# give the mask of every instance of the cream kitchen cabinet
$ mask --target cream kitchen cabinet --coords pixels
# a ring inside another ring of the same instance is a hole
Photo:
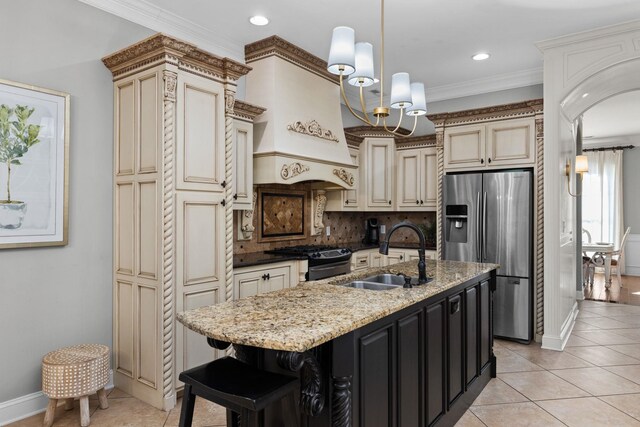
[[[445,129],[444,154],[444,166],[445,170],[466,169],[471,168],[476,169],[500,167],[518,165],[529,165],[535,163],[535,119],[530,117],[525,119],[512,119],[471,125],[457,126]]]
[[[263,113],[265,109],[242,101],[236,100],[234,104],[233,154],[234,158],[233,179],[234,196],[233,210],[253,210],[253,154],[254,150],[253,139],[253,121],[255,117]]]
[[[370,254],[372,250],[363,250],[352,253],[351,261],[351,271],[356,271],[368,268],[370,267]]]
[[[364,211],[392,211],[395,209],[394,202],[395,197],[393,196],[394,186],[395,142],[393,138],[365,138],[360,147],[361,180],[360,191],[361,201],[364,205]]]
[[[176,378],[181,371],[214,358],[216,353],[201,336],[176,323],[174,313],[225,301],[233,286],[228,273],[232,255],[226,242],[232,239],[232,228],[227,221],[231,188],[226,185],[226,154],[233,141],[226,139],[225,127],[233,119],[228,108],[235,90],[235,81],[251,69],[230,59],[216,57],[189,44],[160,33],[102,59],[114,76],[114,185],[113,322],[114,384],[122,390],[158,408],[169,410],[175,406],[177,389],[182,387]]]
[[[296,286],[299,280],[298,267],[298,261],[288,261],[234,269],[234,299],[238,299],[282,289]]]
[[[396,167],[397,173],[395,197],[396,197],[396,206],[398,211],[435,211],[437,203],[437,151],[435,147],[418,149],[398,150],[396,157]]]

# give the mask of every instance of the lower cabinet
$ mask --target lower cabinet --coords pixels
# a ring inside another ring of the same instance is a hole
[[[455,423],[495,373],[495,369],[491,369],[493,337],[491,333],[491,278],[459,286],[432,301],[405,309],[392,319],[387,318],[361,329],[361,333],[356,335],[356,365],[353,394],[355,399],[353,414],[354,426],[379,427],[393,426],[406,427],[440,425],[450,426]]]
[[[258,266],[246,267],[234,269],[234,299],[238,299],[286,288],[296,286],[299,280],[296,262],[293,262],[284,262],[268,264]]]

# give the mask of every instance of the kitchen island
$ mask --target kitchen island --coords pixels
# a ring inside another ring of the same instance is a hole
[[[428,260],[427,275],[434,280],[426,285],[382,291],[352,288],[341,285],[369,276],[382,273],[417,275],[417,262],[413,261],[386,267],[370,269],[319,281],[302,283],[297,287],[180,313],[177,319],[191,329],[206,336],[211,345],[221,349],[232,343],[239,359],[266,369],[281,372],[296,372],[301,377],[300,412],[301,426],[403,426],[454,425],[495,373],[495,359],[493,355],[492,300],[497,265]],[[281,425],[278,405],[264,412],[265,426]]]

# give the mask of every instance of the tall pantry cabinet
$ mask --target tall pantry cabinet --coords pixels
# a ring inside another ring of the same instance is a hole
[[[156,407],[167,410],[175,406],[178,373],[187,368],[211,360],[214,355],[203,337],[190,331],[175,321],[175,312],[226,301],[233,296],[232,258],[233,206],[233,112],[236,81],[251,69],[243,64],[207,53],[192,45],[161,34],[160,33],[102,59],[114,76],[114,181],[113,324],[114,380],[117,387]]]

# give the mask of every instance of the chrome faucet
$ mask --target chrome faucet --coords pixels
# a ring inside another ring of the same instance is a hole
[[[404,221],[393,226],[388,233],[384,242],[381,243],[379,252],[384,255],[388,255],[389,243],[391,236],[397,229],[405,227],[413,230],[418,234],[420,245],[418,252],[419,256],[418,267],[419,276],[418,281],[418,285],[426,284],[428,280],[426,273],[426,258],[425,254],[426,246],[426,239],[421,229],[414,224],[408,221]]]

